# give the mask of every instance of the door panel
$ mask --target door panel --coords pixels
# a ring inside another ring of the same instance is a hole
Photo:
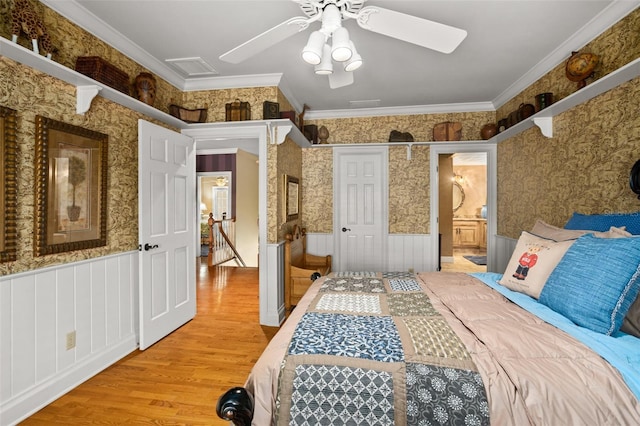
[[[139,239],[141,247],[140,260],[140,349],[145,349],[194,317],[196,307],[194,253],[196,232],[194,228],[195,206],[195,148],[193,139],[141,120],[139,124]]]
[[[338,246],[337,268],[342,271],[385,270],[387,222],[386,208],[387,202],[386,182],[388,153],[386,149],[377,149],[365,153],[361,151],[354,153],[344,150],[336,149],[335,172],[336,170],[336,219],[335,223]]]

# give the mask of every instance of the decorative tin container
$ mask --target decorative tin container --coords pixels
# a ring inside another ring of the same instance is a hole
[[[236,101],[229,103],[225,105],[226,116],[225,117],[225,121],[240,121],[251,120],[251,108],[249,102],[242,102],[236,98]]]

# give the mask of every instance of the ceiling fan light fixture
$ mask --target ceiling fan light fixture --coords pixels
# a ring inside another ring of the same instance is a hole
[[[315,66],[315,73],[319,75],[328,75],[333,73],[333,64],[331,58],[331,47],[326,43],[323,48],[323,53],[321,63]]]
[[[308,41],[306,45],[302,51],[302,57],[304,61],[312,65],[316,65],[320,64],[322,59],[323,53],[323,47],[325,43],[325,35],[319,31],[315,31],[310,34]]]
[[[345,71],[350,72],[354,71],[359,68],[360,68],[363,63],[362,57],[358,54],[352,41],[350,41],[350,43],[352,51],[352,55],[350,59],[346,62],[345,61],[344,69]]]
[[[339,62],[343,62],[349,60],[353,53],[351,47],[348,31],[345,27],[340,27],[333,32],[332,36],[332,40],[331,55],[334,60]]]

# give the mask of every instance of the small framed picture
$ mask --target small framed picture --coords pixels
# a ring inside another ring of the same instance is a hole
[[[285,175],[285,186],[286,214],[286,221],[289,221],[297,219],[299,214],[299,205],[300,201],[299,188],[299,179],[293,176]]]

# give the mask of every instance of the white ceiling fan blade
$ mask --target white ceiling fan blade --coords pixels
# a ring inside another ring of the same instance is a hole
[[[456,49],[468,33],[464,30],[443,24],[375,6],[369,6],[362,9],[357,16],[358,25],[365,29],[391,37],[444,53],[450,53]]]
[[[334,89],[350,85],[354,83],[354,79],[353,72],[348,72],[344,70],[341,64],[337,64],[339,65],[334,67],[334,72],[328,75],[330,89]]]
[[[237,64],[255,55],[295,34],[304,30],[308,27],[310,20],[306,17],[294,17],[260,34],[240,45],[221,55],[218,59],[231,63]]]

